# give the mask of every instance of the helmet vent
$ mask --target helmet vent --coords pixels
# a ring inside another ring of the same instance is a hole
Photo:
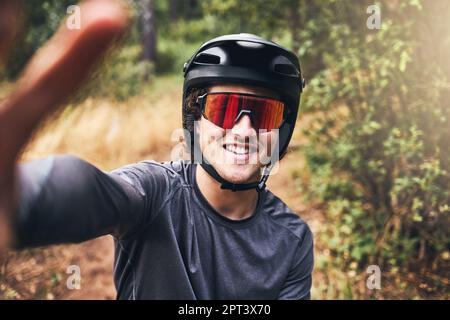
[[[297,76],[298,74],[298,72],[294,66],[289,64],[275,64],[274,66],[274,70],[275,72],[287,75],[293,76]]]
[[[205,64],[220,64],[220,58],[219,56],[206,53],[201,53],[194,59],[194,63]]]

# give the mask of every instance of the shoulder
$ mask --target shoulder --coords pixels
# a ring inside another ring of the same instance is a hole
[[[264,204],[264,211],[269,222],[281,229],[301,243],[305,241],[312,241],[312,233],[307,223],[283,201],[271,192],[267,190],[266,192]]]
[[[182,161],[159,162],[152,160],[146,160],[135,163],[126,165],[110,172],[111,174],[120,176],[129,182],[138,182],[143,185],[150,184],[152,185],[157,184],[161,186],[161,184],[172,185],[186,182],[187,174],[190,164],[186,162]]]

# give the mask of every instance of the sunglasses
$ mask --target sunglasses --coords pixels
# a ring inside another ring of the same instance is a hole
[[[279,129],[285,117],[286,110],[284,102],[271,98],[259,96],[251,94],[218,92],[219,93],[207,93],[197,98],[197,101],[200,105],[202,114],[207,120],[224,129],[232,129],[236,122],[244,115],[249,115],[253,126],[256,131],[261,129],[266,130]]]

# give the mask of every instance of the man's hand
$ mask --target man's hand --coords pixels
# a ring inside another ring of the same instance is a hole
[[[63,104],[80,86],[97,64],[102,56],[118,36],[122,35],[128,23],[127,12],[117,1],[105,0],[88,0],[80,3],[81,15],[81,29],[68,30],[64,22],[56,33],[35,55],[25,69],[16,84],[12,92],[4,101],[0,102],[0,253],[10,239],[10,223],[14,205],[14,173],[17,157],[33,131],[44,118]],[[0,24],[0,63],[6,57],[16,30],[15,26],[18,7],[15,0],[8,1],[0,0],[0,22],[6,22]]]

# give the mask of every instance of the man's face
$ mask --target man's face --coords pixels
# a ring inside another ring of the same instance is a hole
[[[237,121],[232,129],[226,130],[216,125],[203,117],[197,124],[196,130],[198,130],[200,147],[202,153],[214,167],[221,177],[230,182],[238,184],[243,183],[247,183],[259,180],[261,173],[261,168],[267,165],[271,150],[274,149],[274,153],[279,151],[273,148],[277,140],[277,134],[276,130],[265,132],[262,131],[258,132],[253,127],[250,116],[244,114]],[[208,93],[220,92],[241,93],[248,93],[278,99],[279,97],[272,91],[260,88],[241,85],[216,85],[208,88]]]

